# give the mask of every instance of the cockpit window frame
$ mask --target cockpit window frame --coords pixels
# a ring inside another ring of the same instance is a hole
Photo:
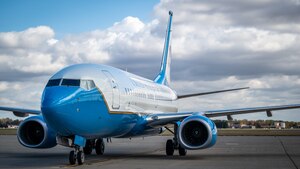
[[[77,87],[81,88],[85,90],[91,90],[97,87],[95,84],[94,80],[88,79],[73,79],[65,78],[62,78],[58,79],[50,79],[47,84],[46,87],[64,86],[71,87]],[[58,82],[60,83],[51,84],[51,82]],[[60,81],[57,81],[58,80]],[[66,83],[67,82],[69,83]]]

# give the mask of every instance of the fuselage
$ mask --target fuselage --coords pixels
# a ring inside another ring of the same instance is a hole
[[[60,135],[65,136],[79,135],[88,138],[119,137],[130,137],[149,134],[159,132],[160,128],[153,128],[145,126],[147,116],[152,113],[173,112],[177,112],[177,107],[174,103],[177,97],[175,92],[167,86],[155,83],[155,82],[110,66],[94,64],[77,64],[65,68],[59,71],[51,77],[43,92],[41,107],[44,118],[48,125]]]

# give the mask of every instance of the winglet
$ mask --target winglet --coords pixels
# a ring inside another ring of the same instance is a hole
[[[169,11],[169,19],[167,28],[166,33],[165,42],[163,52],[161,65],[160,72],[155,79],[154,82],[165,85],[169,86],[170,82],[170,72],[171,56],[170,58],[171,46],[170,42],[171,38],[171,31],[173,12],[171,11]]]

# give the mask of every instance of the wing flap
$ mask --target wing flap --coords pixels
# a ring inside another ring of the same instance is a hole
[[[0,107],[0,110],[5,111],[9,111],[13,112],[14,115],[18,117],[26,117],[30,114],[34,114],[36,115],[41,114],[41,111],[39,110],[25,109],[21,108],[5,107]]]

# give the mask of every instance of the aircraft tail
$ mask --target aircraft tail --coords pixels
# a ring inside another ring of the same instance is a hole
[[[160,72],[155,79],[154,82],[168,86],[170,85],[170,74],[171,54],[171,43],[170,45],[171,37],[171,31],[173,12],[171,11],[169,11],[169,19],[166,32],[165,42],[163,52],[161,65]]]

